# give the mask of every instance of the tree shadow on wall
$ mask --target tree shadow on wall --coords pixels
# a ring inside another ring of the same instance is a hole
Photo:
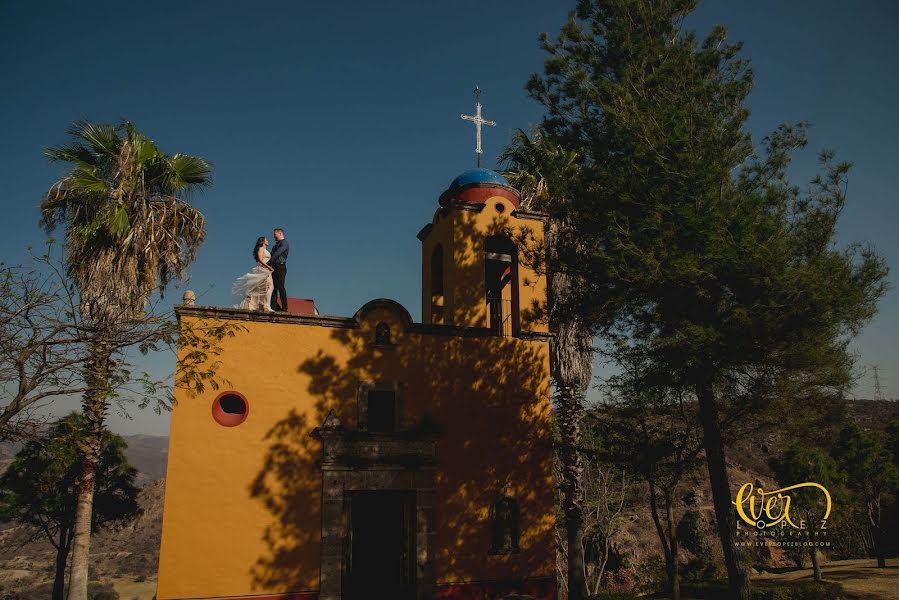
[[[260,500],[275,518],[264,530],[263,539],[269,552],[258,559],[251,572],[254,589],[267,589],[299,591],[317,588],[317,569],[320,532],[318,515],[320,502],[320,471],[312,457],[316,456],[317,443],[307,435],[297,433],[310,431],[309,417],[292,409],[289,414],[267,433],[265,440],[268,445],[262,469],[250,486],[251,497]],[[311,574],[308,569],[310,563],[317,566]]]
[[[357,313],[355,325],[332,330],[329,347],[300,362],[296,372],[309,382],[305,393],[313,399],[310,412],[293,411],[266,435],[269,446],[263,467],[252,487],[252,495],[262,501],[274,519],[263,535],[268,551],[253,568],[254,584],[260,588],[290,590],[317,589],[321,527],[321,472],[317,463],[322,448],[310,434],[332,411],[348,431],[359,429],[360,402],[368,385],[386,385],[398,390],[399,430],[410,432],[431,421],[442,433],[436,444],[435,507],[428,530],[434,533],[436,579],[445,582],[496,581],[516,582],[539,575],[554,577],[554,515],[547,343],[493,335],[487,327],[459,327],[413,324],[404,308],[391,301],[372,301]],[[520,513],[518,553],[495,553],[490,511],[504,496],[515,499]],[[458,250],[454,259],[463,264],[483,263],[485,234],[476,235],[471,228],[460,236],[471,241]],[[466,310],[456,305],[455,323],[486,323],[484,300],[474,300]],[[390,327],[390,344],[375,343],[379,323]],[[502,592],[529,591],[524,584],[517,589],[514,583]],[[502,232],[508,224],[499,219],[491,229]]]

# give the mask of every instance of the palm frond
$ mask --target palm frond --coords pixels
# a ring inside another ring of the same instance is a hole
[[[74,123],[68,132],[70,136],[86,142],[95,153],[102,156],[111,156],[115,155],[121,142],[116,126],[109,124],[95,124],[85,120],[79,120]]]
[[[73,192],[77,195],[94,192],[99,193],[107,192],[109,188],[106,180],[99,176],[95,167],[84,168],[84,167],[77,166],[71,171],[70,175],[66,178],[67,182],[66,188],[69,192]]]
[[[581,185],[581,170],[577,154],[562,147],[537,128],[529,135],[521,129],[514,131],[512,141],[499,157],[504,167],[503,174],[511,184],[519,190],[524,208],[548,212],[550,217],[544,240],[546,245],[548,262],[555,267],[549,273],[548,313],[550,329],[554,336],[550,346],[552,375],[556,386],[573,391],[578,397],[584,394],[592,378],[593,340],[593,329],[581,321],[572,309],[584,284],[580,277],[558,269],[558,265],[583,250],[566,214]]]
[[[105,220],[105,226],[114,239],[119,240],[123,238],[129,233],[130,227],[130,221],[127,209],[123,203],[117,203],[111,207],[108,215]]]
[[[132,160],[134,167],[138,169],[151,160],[159,157],[161,153],[155,143],[150,139],[140,133],[135,133],[128,138],[131,145]]]
[[[117,126],[92,124],[82,120],[72,126],[70,133],[74,140],[71,144],[48,150],[48,157],[72,164],[71,170],[50,189],[41,204],[44,227],[50,231],[60,224],[66,227],[67,259],[70,274],[78,284],[83,313],[98,319],[112,319],[142,311],[153,291],[164,289],[171,279],[183,278],[205,236],[205,221],[201,213],[176,195],[189,193],[191,189],[210,185],[212,168],[205,160],[187,155],[166,156],[150,138],[137,131],[131,123],[126,121]]]
[[[551,212],[554,204],[566,203],[571,193],[570,189],[576,186],[579,175],[578,157],[576,153],[566,150],[537,130],[530,135],[519,129],[513,133],[512,141],[498,158],[505,167],[503,174],[521,194],[523,206],[528,209]]]
[[[67,162],[84,166],[97,166],[98,162],[98,156],[88,148],[81,144],[72,143],[67,145],[57,147],[49,148],[45,151],[45,156],[54,162]]]
[[[173,191],[181,189],[189,185],[194,185],[204,187],[212,184],[212,166],[204,159],[189,155],[183,154],[176,154],[169,159],[168,163],[173,175]]]

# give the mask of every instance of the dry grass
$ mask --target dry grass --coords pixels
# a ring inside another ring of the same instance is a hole
[[[876,561],[872,559],[856,559],[830,562],[822,566],[822,576],[826,580],[840,583],[848,594],[858,600],[899,600],[899,557],[886,560],[886,568],[880,569],[876,567]],[[793,570],[775,574],[771,573],[763,573],[753,578],[758,580],[781,581],[807,580],[812,578],[812,569]]]
[[[110,581],[119,595],[120,600],[151,600],[154,596],[156,592],[157,581],[154,577],[142,582],[136,582],[132,579],[116,579]]]

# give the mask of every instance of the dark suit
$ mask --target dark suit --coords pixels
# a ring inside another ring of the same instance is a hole
[[[273,271],[272,275],[274,287],[271,299],[271,308],[274,310],[287,311],[287,295],[285,285],[287,270],[287,259],[289,251],[289,244],[285,238],[276,242],[272,250],[271,257],[268,264],[273,267]]]

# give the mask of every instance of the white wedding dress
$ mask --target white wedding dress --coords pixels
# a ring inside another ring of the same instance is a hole
[[[237,308],[253,310],[261,310],[267,312],[273,312],[271,308],[271,296],[274,289],[271,270],[257,264],[251,271],[237,279],[232,288],[232,297],[240,302]],[[270,254],[265,248],[261,248],[262,262],[267,263],[270,258]]]

